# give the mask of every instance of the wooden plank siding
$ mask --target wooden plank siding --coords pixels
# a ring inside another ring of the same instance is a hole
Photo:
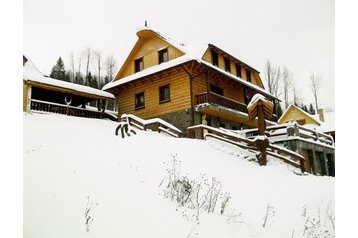
[[[191,107],[190,94],[190,83],[188,74],[181,68],[174,68],[164,72],[144,78],[124,85],[118,88],[118,109],[119,115],[124,113],[131,114],[135,114],[135,115],[145,119],[151,118],[170,113],[184,110]],[[170,102],[159,103],[159,87],[169,84],[170,90]],[[145,108],[143,109],[135,110],[135,94],[139,93],[144,91],[145,99]]]
[[[256,85],[257,85],[262,88],[264,88],[264,86],[261,79],[259,75],[260,74],[255,71],[253,71],[249,69],[247,70],[251,71],[251,82]],[[236,64],[240,64],[240,63],[235,61],[232,59],[230,59],[230,73],[236,76],[237,74],[236,68]],[[224,55],[219,52],[218,53],[218,63],[219,63],[218,67],[224,70],[225,70],[225,66],[224,59],[225,59]],[[210,63],[212,63],[211,55],[211,51],[210,47],[209,47],[204,54],[202,58],[204,60]],[[247,81],[246,68],[245,66],[241,64],[241,73],[242,79]]]
[[[141,58],[143,58],[144,68],[148,68],[153,66],[158,65],[159,61],[158,52],[159,50],[167,48],[168,50],[168,57],[170,61],[185,54],[156,35],[152,35],[145,38],[139,38],[133,49],[119,72],[115,78],[115,80],[119,80],[124,77],[134,74],[134,60]]]
[[[243,85],[239,83],[237,83],[229,79],[226,79],[222,77],[215,79],[209,76],[209,85],[212,84],[221,88],[223,88],[223,96],[234,100],[239,102],[244,103],[244,94]],[[192,83],[193,91],[193,101],[195,105],[195,95],[201,94],[202,93],[207,92],[207,85],[206,76],[205,74],[201,74],[201,75],[195,78]]]

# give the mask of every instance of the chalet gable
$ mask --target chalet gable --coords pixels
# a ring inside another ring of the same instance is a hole
[[[159,33],[152,30],[148,28],[145,28],[137,32],[138,39],[123,65],[116,76],[113,81],[126,77],[141,71],[148,68],[152,67],[161,63],[169,61],[179,57],[185,54],[183,50],[181,50],[179,45],[177,45],[166,38]]]
[[[301,125],[307,124],[320,125],[321,123],[313,117],[315,116],[310,114],[304,111],[300,108],[294,105],[290,105],[286,111],[283,114],[278,121],[279,124],[288,123],[286,122],[292,121],[290,120],[296,121]]]

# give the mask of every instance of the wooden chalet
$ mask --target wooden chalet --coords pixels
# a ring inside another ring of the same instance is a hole
[[[117,116],[112,115],[105,113],[105,108],[106,100],[112,100],[116,98],[111,93],[85,86],[59,80],[44,76],[30,60],[25,56],[23,56],[23,111],[28,112],[33,110],[36,111],[43,111],[84,117],[97,118],[108,117],[115,120]],[[97,101],[98,108],[89,108],[86,104],[92,101]]]
[[[283,124],[292,121],[296,121],[299,125],[303,125],[308,124],[319,126],[322,123],[318,120],[312,115],[311,115],[300,108],[292,104],[291,104],[278,120],[278,124]]]
[[[145,119],[159,117],[173,124],[184,132],[188,126],[200,124],[231,129],[249,128],[257,127],[257,119],[249,119],[247,105],[255,94],[259,93],[275,104],[278,100],[265,89],[258,71],[227,52],[212,44],[206,44],[202,46],[186,45],[176,42],[151,29],[146,27],[137,32],[138,39],[126,60],[113,80],[102,89],[115,95],[118,103],[118,114],[133,114]],[[276,115],[272,115],[270,122],[277,122]]]
[[[324,175],[335,176],[335,143],[334,112],[327,114],[328,120],[324,121],[323,110],[319,109],[320,113],[316,115],[312,115],[304,111],[300,108],[294,105],[290,105],[278,121],[278,126],[269,128],[271,137],[270,138],[275,144],[280,144],[294,151],[296,151],[300,154],[305,157],[305,167],[306,171],[316,174]]]

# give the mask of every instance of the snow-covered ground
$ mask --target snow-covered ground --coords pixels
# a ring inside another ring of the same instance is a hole
[[[153,237],[157,238],[179,237],[334,237],[335,200],[334,202],[335,179],[331,177],[321,177],[309,175],[295,175],[296,171],[284,164],[269,158],[268,166],[260,167],[256,162],[252,161],[253,155],[234,147],[214,140],[206,141],[182,138],[178,139],[154,132],[137,131],[137,135],[123,139],[115,135],[115,129],[118,123],[107,120],[80,118],[51,114],[30,113],[24,115],[23,125],[24,139],[23,157],[24,181],[24,237]],[[197,200],[204,202],[209,200],[210,194],[205,201],[205,190],[215,186],[218,196],[213,212],[209,213],[195,208],[195,198],[182,206],[170,198],[169,183],[174,174],[181,181],[186,181],[191,184],[192,194],[200,187],[202,192]],[[229,198],[228,202],[224,204],[225,198]],[[221,215],[223,203],[225,209]]]

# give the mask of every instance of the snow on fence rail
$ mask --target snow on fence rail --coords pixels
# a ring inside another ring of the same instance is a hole
[[[287,123],[280,125],[270,126],[266,128],[268,138],[274,140],[279,137],[286,136],[288,139],[293,136],[302,138],[306,139],[310,139],[314,141],[320,142],[326,145],[333,146],[334,146],[334,141],[332,136],[317,131],[303,126],[298,125],[297,122]],[[236,132],[246,137],[247,138],[252,138],[258,134],[258,130],[256,128],[254,129],[243,130],[242,132]]]
[[[188,134],[190,138],[207,139],[205,138],[209,136],[238,146],[249,151],[257,153],[259,151],[256,147],[255,143],[253,139],[246,138],[235,133],[204,125],[195,125],[197,126],[188,127]],[[288,164],[301,169],[302,173],[305,172],[304,164],[305,158],[299,154],[285,148],[278,146],[274,145],[270,143],[267,149],[267,153],[271,156],[281,160]]]
[[[130,125],[142,130],[146,131],[147,129],[151,128],[158,131],[159,133],[162,132],[174,137],[180,137],[182,133],[181,130],[180,130],[171,124],[159,118],[156,118],[145,120],[132,114],[124,114],[121,116],[122,122],[126,122]],[[122,125],[119,125],[116,130],[116,135],[117,135],[119,128]]]

